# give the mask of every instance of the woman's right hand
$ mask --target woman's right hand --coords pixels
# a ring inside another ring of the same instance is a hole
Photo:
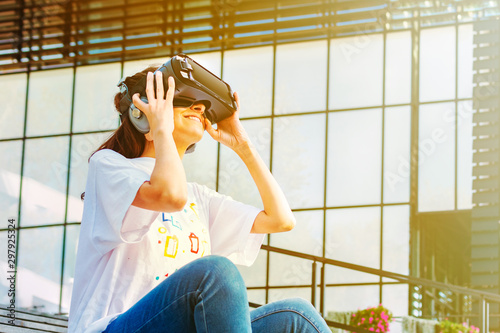
[[[134,105],[140,109],[146,116],[148,120],[150,128],[150,134],[154,140],[156,134],[162,132],[170,134],[172,133],[174,128],[173,111],[173,101],[175,89],[175,81],[172,76],[168,78],[168,89],[164,97],[163,73],[157,72],[154,76],[152,72],[148,72],[146,86],[146,96],[148,100],[148,103],[143,102],[140,98],[139,93],[134,94],[132,98]],[[154,80],[156,80],[156,98],[154,91]]]

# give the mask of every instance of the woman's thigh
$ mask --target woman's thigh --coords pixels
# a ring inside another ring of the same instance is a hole
[[[127,332],[170,332],[218,332],[227,331],[250,332],[250,320],[245,285],[236,267],[226,258],[214,256],[208,256],[194,261],[184,266],[166,279],[128,310],[119,316],[109,324],[104,333]]]
[[[291,298],[267,304],[251,311],[250,315],[251,317],[252,332],[257,333],[330,333],[331,331],[320,314],[311,304],[311,303],[300,298]]]

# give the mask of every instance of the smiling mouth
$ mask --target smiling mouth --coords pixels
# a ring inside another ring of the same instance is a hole
[[[185,118],[202,123],[202,122],[201,118],[200,118],[196,116],[186,116]]]

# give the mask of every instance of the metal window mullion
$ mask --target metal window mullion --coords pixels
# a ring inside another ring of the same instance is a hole
[[[76,79],[76,71],[77,67],[75,62],[73,69],[72,97],[71,105],[70,128],[69,140],[68,159],[68,163],[66,183],[66,196],[65,209],[64,222],[63,233],[62,252],[61,267],[60,284],[59,307],[59,313],[62,313],[62,296],[64,280],[65,256],[67,228],[67,221],[69,201],[69,193],[71,170],[71,160],[72,150],[73,132],[74,114],[74,110]]]
[[[454,173],[455,171],[454,184],[454,206],[455,210],[458,210],[458,69],[458,64],[459,56],[458,52],[459,44],[459,31],[458,18],[456,15],[455,33],[456,31],[455,42],[455,104],[455,162],[455,166]],[[458,10],[456,14],[458,15]]]
[[[417,217],[418,209],[418,163],[419,147],[418,143],[419,137],[419,65],[420,39],[420,28],[418,24],[419,20],[415,20],[412,29],[412,59],[411,82],[411,102],[410,155],[410,264],[410,274],[419,277],[419,225]],[[412,305],[411,298],[413,285],[409,284],[408,314],[411,314]],[[420,13],[418,9],[416,14],[420,17]]]
[[[385,166],[384,162],[385,152],[385,112],[386,108],[385,104],[386,76],[386,66],[387,32],[386,25],[384,25],[383,40],[383,47],[382,90],[382,110],[381,115],[382,119],[381,138],[381,172],[380,176],[381,181],[380,192],[381,195],[380,200],[380,247],[379,268],[382,269],[383,265],[383,243],[384,237],[383,233],[384,219],[384,209],[383,205],[384,199],[384,170]],[[383,278],[379,276],[379,304],[382,304],[383,298]]]

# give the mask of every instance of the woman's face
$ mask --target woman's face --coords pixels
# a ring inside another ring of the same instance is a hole
[[[196,103],[189,107],[174,107],[174,130],[173,134],[176,142],[190,145],[201,140],[205,129],[205,118],[204,113],[205,109],[205,105],[200,103]]]

